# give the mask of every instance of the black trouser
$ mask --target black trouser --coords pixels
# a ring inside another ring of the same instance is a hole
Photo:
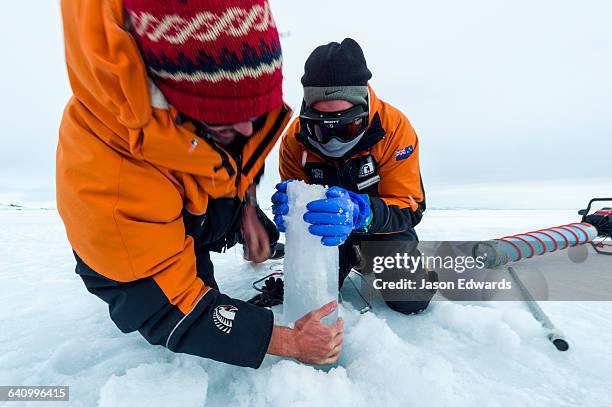
[[[357,253],[353,246],[359,246],[361,255],[365,257],[366,268],[371,266],[371,260],[367,257],[378,256],[393,256],[397,253],[409,252],[411,256],[419,256],[417,236],[415,232],[408,234],[404,232],[401,236],[391,234],[385,235],[369,236],[362,238],[352,236],[349,240],[339,247],[339,286],[342,287],[344,281],[352,269],[359,260]],[[383,298],[388,306],[395,311],[405,314],[412,314],[421,312],[427,308],[436,290],[416,289],[402,292],[380,290]],[[401,269],[385,269],[378,277],[387,282],[395,282],[407,279],[414,281],[419,288],[422,281],[437,281],[437,275],[432,271],[428,273],[423,267],[419,267],[413,274]],[[371,250],[366,247],[372,241]],[[386,244],[380,242],[390,242]]]

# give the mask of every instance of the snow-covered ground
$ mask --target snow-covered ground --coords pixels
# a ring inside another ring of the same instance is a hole
[[[570,352],[557,352],[545,338],[540,326],[520,303],[474,303],[434,302],[426,313],[408,318],[378,306],[373,313],[361,315],[346,303],[340,310],[346,321],[345,347],[337,367],[324,370],[269,356],[259,370],[238,368],[185,355],[176,355],[161,347],[151,347],[138,334],[122,335],[109,319],[104,303],[88,293],[73,270],[74,261],[56,210],[20,210],[4,207],[0,212],[0,385],[70,385],[71,405],[132,406],[139,405],[154,406],[177,405],[183,407],[209,405],[303,406],[422,405],[451,406],[542,406],[612,406],[611,384],[612,380],[612,302],[564,302],[540,304],[571,341]],[[575,211],[507,211],[429,210],[418,230],[422,240],[483,239],[577,220]],[[250,282],[281,266],[279,261],[254,269],[242,261],[239,250],[215,256],[216,275],[222,289],[230,295],[246,299],[254,294]]]

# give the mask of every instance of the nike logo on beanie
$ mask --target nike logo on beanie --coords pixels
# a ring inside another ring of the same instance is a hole
[[[337,93],[341,91],[339,90],[335,90],[331,91],[327,90],[325,92],[325,96],[329,96]]]

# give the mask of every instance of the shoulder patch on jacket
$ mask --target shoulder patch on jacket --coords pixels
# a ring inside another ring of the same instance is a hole
[[[406,159],[410,157],[414,151],[414,147],[411,145],[408,146],[402,149],[398,150],[395,151],[395,157],[396,161],[398,161]]]

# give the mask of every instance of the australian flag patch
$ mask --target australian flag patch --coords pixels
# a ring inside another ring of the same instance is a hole
[[[406,159],[410,157],[414,151],[414,149],[412,145],[408,146],[403,149],[395,151],[395,157],[396,161],[398,161]]]

